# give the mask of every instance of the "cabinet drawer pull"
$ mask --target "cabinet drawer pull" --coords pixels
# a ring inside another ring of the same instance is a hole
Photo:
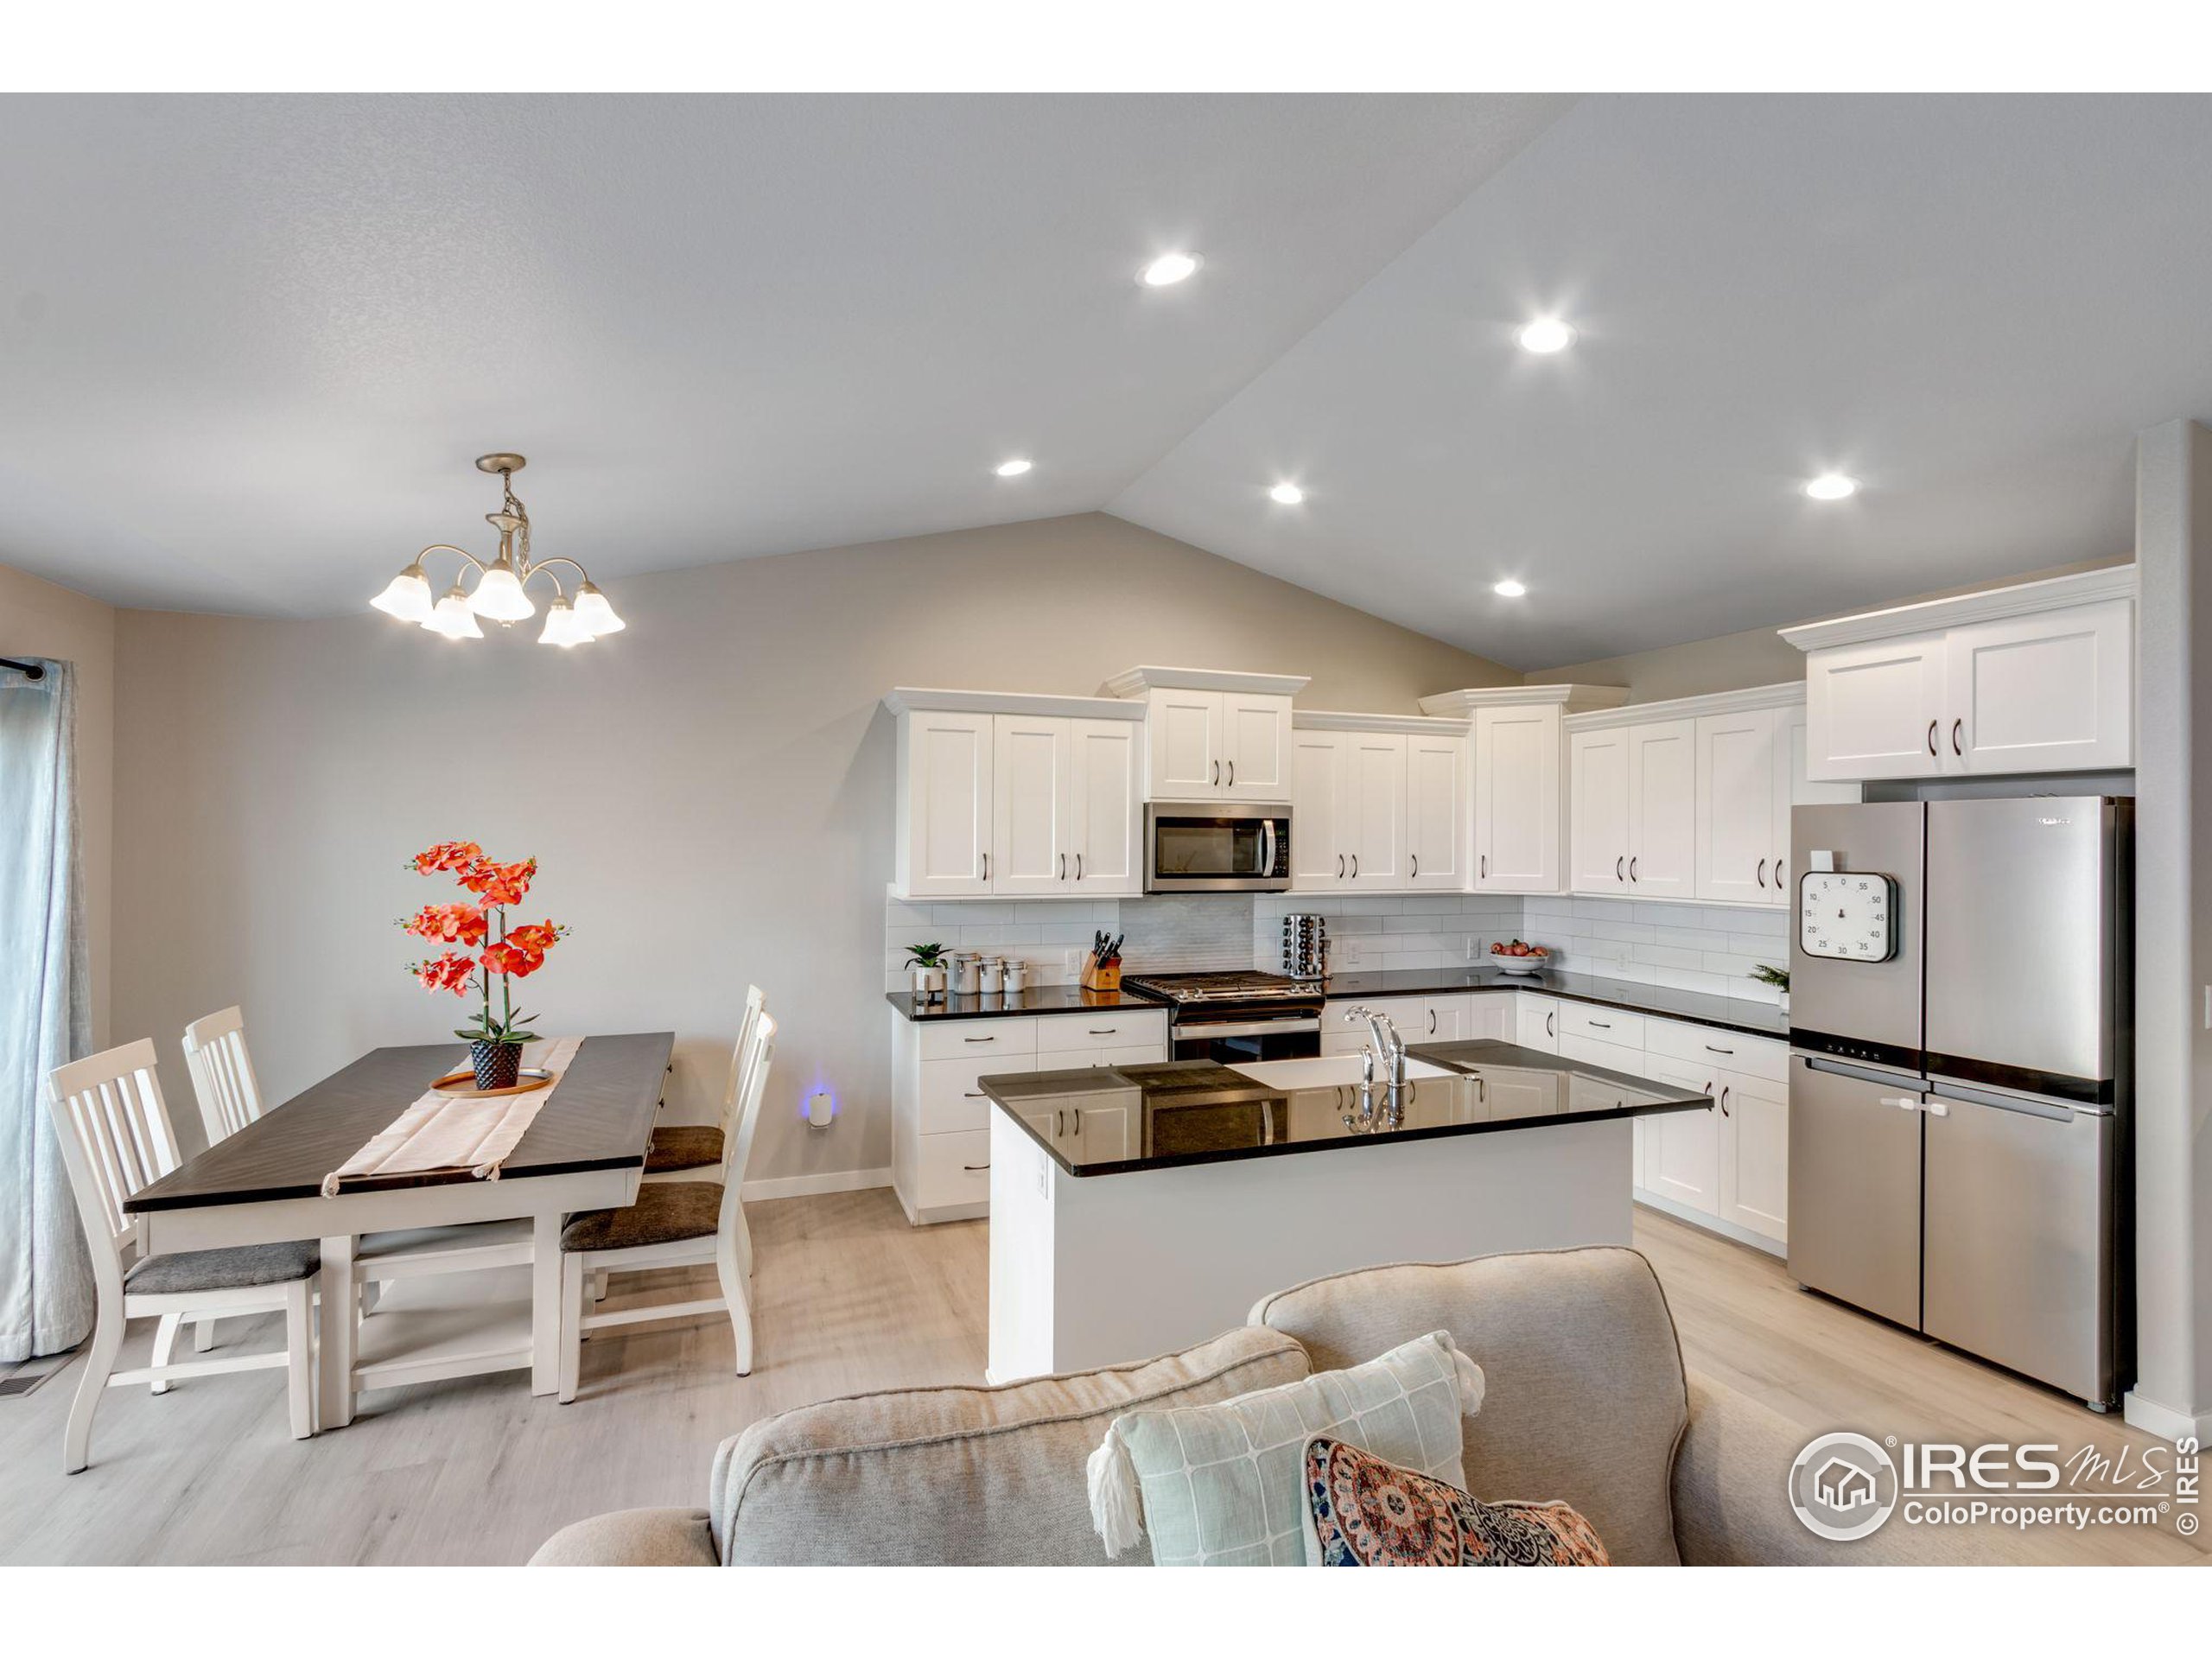
[[[983,1098],[987,1097],[983,1092],[979,1090],[964,1091],[963,1097],[969,1098]]]
[[[1939,755],[1936,740],[1937,730],[1940,723],[1939,720],[1930,720],[1927,737],[1927,746],[1931,757]]]
[[[1610,1022],[1602,1022],[1589,1019],[1586,1023],[1594,1028],[1605,1029],[1611,1029]]]
[[[982,1044],[994,1043],[997,1040],[995,1036],[984,1036],[982,1037],[970,1037],[963,1038],[963,1042],[967,1044]]]
[[[1767,886],[1765,874],[1767,861],[1763,858],[1758,862],[1757,875],[1758,884],[1763,889]]]
[[[1955,719],[1950,736],[1951,745],[1955,756],[1962,756],[1962,749],[1961,746],[1961,736],[1962,727],[1962,719]]]
[[[963,1165],[963,1170],[968,1173],[979,1173],[987,1172],[991,1166],[987,1162],[978,1165]]]
[[[1637,857],[1631,856],[1629,861],[1629,878],[1631,882],[1636,882],[1640,879],[1638,875],[1638,861]]]
[[[1118,1033],[1118,1027],[1110,1027],[1107,1028],[1087,1028],[1087,1034],[1094,1036],[1100,1036],[1115,1034]]]
[[[1735,1051],[1731,1048],[1719,1047],[1710,1044],[1703,1045],[1708,1052],[1732,1056]]]

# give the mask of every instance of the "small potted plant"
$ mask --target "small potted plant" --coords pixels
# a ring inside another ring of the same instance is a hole
[[[944,957],[945,946],[939,943],[906,946],[912,976],[912,995],[915,1001],[925,1003],[943,1001],[947,985],[947,976]]]
[[[439,957],[409,964],[409,969],[427,989],[481,994],[480,1007],[471,1024],[454,1032],[470,1043],[472,1067],[479,1090],[512,1089],[518,1082],[523,1045],[538,1039],[527,1027],[532,1018],[514,1009],[511,982],[532,974],[543,964],[546,953],[569,930],[550,921],[509,925],[506,912],[526,895],[537,866],[535,858],[505,865],[486,858],[476,842],[441,843],[416,856],[408,866],[419,874],[450,873],[475,899],[429,906],[398,924],[404,932],[448,947]],[[493,1005],[493,979],[499,979],[500,1007],[495,1015]]]
[[[1778,993],[1778,1009],[1783,1014],[1789,1013],[1790,974],[1789,970],[1759,963],[1748,976],[1756,982],[1776,988]]]

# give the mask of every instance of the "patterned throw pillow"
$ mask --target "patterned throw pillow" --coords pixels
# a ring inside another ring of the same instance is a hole
[[[1422,1566],[1610,1566],[1607,1552],[1583,1516],[1563,1502],[1483,1503],[1456,1486],[1401,1466],[1341,1440],[1317,1435],[1304,1448],[1306,1541],[1307,1565],[1354,1567]]]
[[[1411,1341],[1366,1363],[1205,1406],[1129,1413],[1115,1420],[1088,1467],[1092,1518],[1111,1557],[1149,1534],[1154,1565],[1302,1565],[1306,1561],[1301,1497],[1303,1447],[1322,1433],[1453,1484],[1463,1483],[1462,1417],[1478,1409],[1484,1388],[1481,1370],[1440,1331]]]

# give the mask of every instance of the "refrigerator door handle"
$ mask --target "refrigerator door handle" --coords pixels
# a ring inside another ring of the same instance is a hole
[[[2063,1122],[2071,1122],[2077,1115],[2096,1117],[2111,1115],[2111,1108],[2078,1103],[2024,1099],[1946,1083],[1938,1083],[1931,1086],[1931,1092],[1940,1097],[1929,1109],[1947,1100]]]
[[[1920,1109],[1931,1116],[1944,1117],[1948,1116],[1949,1107],[1948,1103],[1939,1097],[1932,1097],[1921,1103]]]
[[[1894,1070],[1857,1065],[1809,1053],[1800,1052],[1796,1055],[1810,1070],[1877,1084],[1921,1090],[1928,1085],[1919,1077]]]

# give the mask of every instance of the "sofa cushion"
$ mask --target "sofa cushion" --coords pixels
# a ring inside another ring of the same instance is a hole
[[[710,1485],[710,1512],[716,1544],[726,1564],[1104,1564],[1107,1560],[1090,1524],[1085,1462],[1113,1418],[1140,1406],[1209,1402],[1305,1377],[1310,1368],[1298,1343],[1270,1331],[1246,1328],[1160,1359],[993,1388],[955,1386],[872,1393],[801,1408],[756,1423],[718,1449]],[[1143,1561],[1141,1551],[1123,1555],[1122,1563]]]
[[[1672,1522],[1669,1471],[1688,1419],[1687,1387],[1674,1325],[1655,1273],[1636,1251],[1602,1247],[1490,1256],[1452,1264],[1389,1266],[1326,1277],[1262,1299],[1250,1318],[1300,1340],[1317,1371],[1356,1364],[1424,1332],[1442,1328],[1483,1369],[1488,1386],[1481,1414],[1464,1422],[1465,1485],[1477,1497],[1567,1501],[1587,1518],[1617,1565],[1674,1564],[1679,1560]]]
[[[530,1559],[531,1567],[606,1567],[712,1566],[717,1564],[705,1511],[696,1509],[639,1509],[601,1514],[574,1523],[556,1533]]]
[[[1305,1564],[1319,1567],[1432,1566],[1435,1567],[1610,1566],[1607,1552],[1583,1516],[1566,1503],[1483,1503],[1462,1490],[1342,1441],[1317,1435],[1303,1449]]]
[[[306,1240],[162,1254],[137,1261],[125,1273],[125,1287],[130,1294],[176,1294],[283,1284],[315,1275],[321,1267],[319,1244]]]
[[[1154,1405],[1116,1418],[1094,1458],[1090,1472],[1093,1517],[1109,1555],[1148,1541],[1154,1566],[1303,1566],[1306,1562],[1301,1506],[1303,1450],[1308,1439],[1324,1433],[1453,1485],[1462,1483],[1462,1414],[1479,1408],[1482,1376],[1441,1332],[1425,1335],[1361,1364],[1211,1403]]]

